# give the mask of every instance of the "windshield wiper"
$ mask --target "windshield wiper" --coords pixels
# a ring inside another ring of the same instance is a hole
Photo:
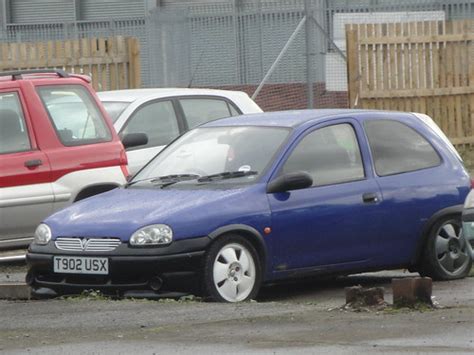
[[[200,175],[194,174],[173,174],[169,175],[156,177],[151,180],[152,183],[159,182],[165,182],[168,180],[176,181],[175,180],[183,181],[187,179],[195,179],[200,177]]]
[[[131,181],[127,182],[124,186],[125,188],[135,184],[138,183],[151,180],[155,178],[156,177],[152,177],[152,178],[141,179],[139,180]]]
[[[220,180],[236,178],[247,176],[256,175],[259,173],[256,171],[227,171],[229,172],[225,172],[204,176],[202,176],[197,179],[198,182],[206,182]]]
[[[222,180],[242,177],[247,176],[257,175],[259,173],[256,171],[227,171],[229,172],[224,172],[210,175],[202,176],[195,174],[174,174],[144,179],[130,182],[125,185],[126,188],[134,184],[145,181],[149,181],[151,184],[158,185],[162,188],[175,184],[175,183],[187,181],[196,180],[200,183],[205,182],[209,182],[218,180]]]
[[[127,187],[133,185],[140,182],[148,181],[153,184],[155,183],[159,183],[161,187],[163,187],[182,181],[192,180],[196,179],[200,177],[200,175],[194,174],[170,174],[172,175],[168,175],[143,179],[129,182],[124,186]]]
[[[160,187],[163,188],[179,182],[199,179],[201,175],[193,174],[174,174],[170,175],[162,176],[153,179],[149,182],[154,183],[159,183]]]

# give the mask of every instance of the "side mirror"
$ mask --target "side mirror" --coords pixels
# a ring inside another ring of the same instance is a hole
[[[142,145],[146,145],[148,142],[148,137],[146,134],[142,133],[131,133],[124,135],[121,139],[125,149]]]
[[[301,172],[289,173],[285,174],[277,178],[270,182],[267,186],[267,193],[271,193],[284,192],[292,190],[304,189],[312,186],[313,180],[311,176],[307,172],[299,171]]]

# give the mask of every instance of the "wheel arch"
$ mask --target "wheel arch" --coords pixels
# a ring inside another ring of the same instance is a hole
[[[249,242],[254,246],[261,260],[262,275],[265,275],[266,269],[267,255],[267,251],[263,236],[254,228],[250,226],[242,224],[231,224],[219,228],[215,230],[208,235],[211,240],[213,241],[226,235],[233,234],[237,234],[248,238]]]
[[[461,216],[463,208],[463,205],[455,205],[440,210],[433,214],[425,223],[420,237],[417,243],[415,253],[411,261],[411,265],[418,266],[423,254],[423,250],[428,238],[429,238],[429,234],[434,225],[441,219],[450,216],[454,216],[458,215]]]
[[[85,187],[82,188],[74,198],[74,202],[76,202],[89,197],[105,192],[109,191],[116,188],[120,186],[121,185],[110,183],[100,183],[102,184],[97,184],[89,185]]]

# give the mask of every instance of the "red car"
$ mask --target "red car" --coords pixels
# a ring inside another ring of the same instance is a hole
[[[110,190],[124,183],[128,174],[126,157],[124,148],[94,91],[89,84],[88,77],[70,74],[60,70],[29,70],[31,71],[5,72],[0,73],[0,249],[25,246],[31,241],[36,227],[41,221],[53,212],[78,200]]]

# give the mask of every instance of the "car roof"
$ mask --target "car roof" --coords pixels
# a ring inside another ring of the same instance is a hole
[[[233,126],[251,125],[260,126],[286,127],[291,128],[297,127],[311,121],[321,121],[330,118],[337,118],[342,116],[346,117],[350,115],[355,118],[361,114],[365,114],[371,112],[379,112],[394,113],[394,111],[381,111],[367,110],[345,109],[317,109],[313,110],[302,110],[280,111],[243,115],[220,119],[206,123],[202,127]],[[399,112],[399,114],[408,114]]]
[[[165,97],[180,96],[191,96],[195,95],[210,96],[220,96],[228,98],[232,98],[236,96],[244,95],[247,96],[246,93],[239,91],[208,89],[186,88],[150,88],[146,89],[131,89],[125,90],[103,91],[97,93],[101,101],[129,102],[130,103],[137,100],[150,99],[156,99]]]

